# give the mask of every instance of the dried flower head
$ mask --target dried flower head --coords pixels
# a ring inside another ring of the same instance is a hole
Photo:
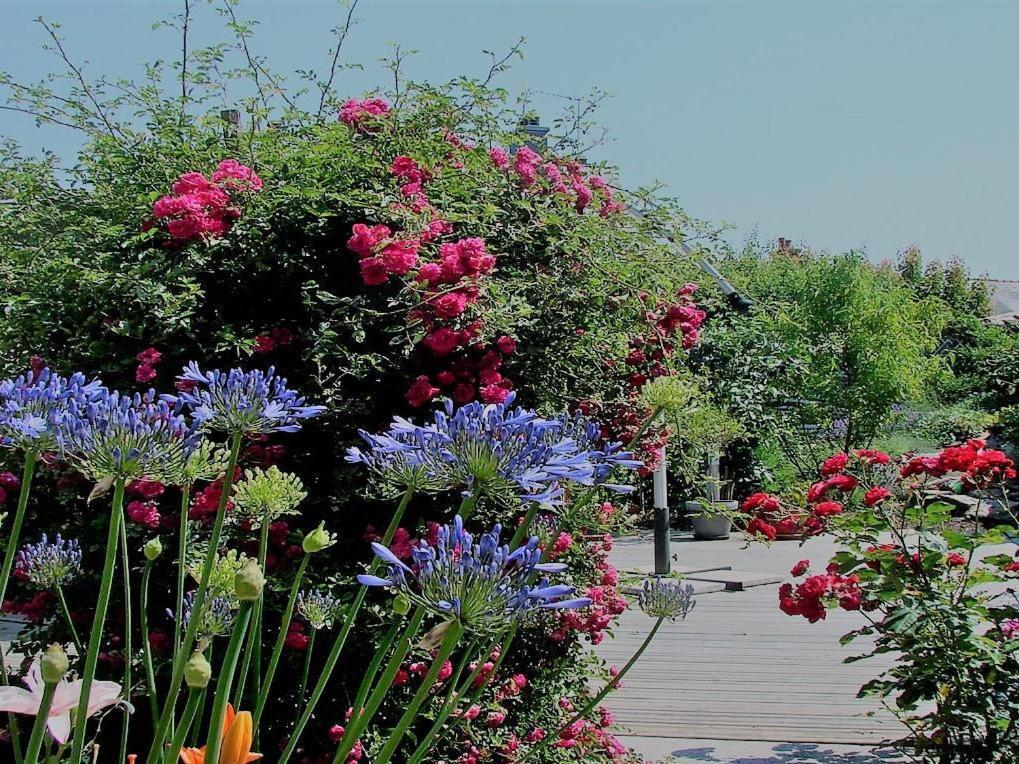
[[[649,580],[645,581],[643,589],[639,596],[639,604],[642,610],[651,617],[668,619],[672,621],[684,619],[693,608],[695,604],[692,585],[681,585],[664,582],[660,577],[653,581]]]
[[[343,610],[342,603],[330,593],[320,590],[314,590],[307,592],[301,592],[298,596],[297,608],[302,617],[306,620],[311,628],[316,630],[331,628],[334,623],[342,614]]]

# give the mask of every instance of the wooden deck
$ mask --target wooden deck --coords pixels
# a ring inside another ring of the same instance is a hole
[[[690,739],[795,743],[842,744],[869,747],[901,736],[906,730],[875,701],[856,699],[856,690],[888,663],[870,660],[845,666],[843,658],[865,651],[863,642],[841,648],[837,638],[861,623],[860,615],[838,611],[816,625],[778,610],[776,584],[753,587],[741,592],[715,592],[698,595],[696,607],[685,622],[664,625],[651,646],[607,703],[627,734],[626,741],[647,756],[667,749],[670,738],[679,744]],[[820,571],[835,548],[829,540],[813,539],[802,546],[792,541],[742,550],[738,542],[697,542],[673,539],[674,564],[691,567],[724,564],[739,570],[783,576],[787,581],[789,568],[798,560],[809,558]],[[605,640],[597,652],[613,664],[622,665],[644,638],[652,622],[638,610],[625,613],[614,638]],[[621,570],[650,569],[652,550],[648,540],[622,540],[613,551],[613,561]]]

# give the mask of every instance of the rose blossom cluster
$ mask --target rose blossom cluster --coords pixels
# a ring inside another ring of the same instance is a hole
[[[612,549],[613,540],[611,534],[605,534],[601,540],[589,543],[585,546],[585,554],[589,559],[593,559],[598,576],[597,583],[583,590],[583,595],[593,601],[589,606],[581,609],[559,611],[558,616],[559,622],[550,635],[553,640],[562,641],[571,633],[585,634],[592,644],[597,645],[604,639],[606,632],[627,608],[627,599],[618,591],[618,570],[608,562],[608,552]]]
[[[644,314],[647,324],[643,332],[629,338],[627,354],[620,372],[623,376],[623,383],[628,392],[627,400],[615,403],[606,411],[598,412],[604,428],[604,435],[628,445],[649,414],[638,401],[641,388],[650,380],[674,374],[666,362],[678,349],[691,350],[699,340],[699,330],[707,314],[697,306],[693,296],[699,287],[696,283],[689,283],[680,287],[674,301],[660,301],[657,305],[647,307]],[[645,432],[635,448],[644,465],[637,473],[643,476],[651,474],[659,464],[670,433],[667,427],[654,427]],[[579,406],[584,413],[593,413],[599,407],[591,401],[582,401]],[[609,359],[605,364],[611,369],[617,366],[616,360]],[[650,296],[642,292],[640,299],[646,303]]]
[[[624,210],[625,206],[614,199],[614,192],[606,180],[599,175],[587,174],[583,165],[579,162],[556,157],[546,160],[531,147],[524,145],[516,149],[512,156],[497,146],[489,150],[489,157],[493,165],[515,176],[518,184],[529,192],[557,195],[567,199],[577,212],[584,212],[597,197],[600,201],[598,213],[604,218]]]
[[[138,362],[135,373],[135,380],[139,383],[148,383],[156,377],[157,373],[156,366],[162,361],[162,353],[152,346],[136,354],[136,359]]]
[[[152,530],[158,529],[162,523],[156,500],[165,492],[165,487],[161,482],[146,480],[135,480],[127,485],[126,492],[130,498],[125,508],[125,513],[129,521]]]
[[[283,327],[276,327],[270,331],[256,335],[253,340],[252,349],[255,354],[264,355],[281,348],[290,346],[295,338],[292,331]]]
[[[360,132],[366,133],[374,131],[377,127],[378,120],[390,114],[390,108],[387,102],[380,98],[370,98],[366,99],[348,99],[342,105],[339,112],[339,120]]]
[[[924,475],[932,477],[941,477],[952,472],[962,473],[962,484],[968,490],[984,488],[995,482],[1016,478],[1015,464],[1001,451],[987,448],[984,439],[970,439],[961,445],[947,447],[934,457],[913,457],[901,467],[900,474],[903,478]]]
[[[748,516],[745,533],[773,542],[779,535],[788,536],[813,536],[825,531],[827,518],[842,513],[843,504],[833,501],[824,501],[810,505],[806,511],[798,511],[788,507],[779,497],[762,492],[758,492],[747,497],[740,506],[741,512]]]
[[[221,162],[209,178],[198,172],[188,172],[180,176],[171,187],[172,193],[162,197],[154,203],[152,214],[156,220],[163,221],[173,242],[182,245],[197,240],[207,240],[224,236],[241,213],[235,202],[237,194],[261,191],[264,182],[252,169],[232,159],[226,159]]]
[[[433,175],[410,157],[398,156],[391,163],[390,172],[401,184],[401,193],[410,200],[411,212],[428,212],[431,217],[416,234],[396,233],[386,225],[354,224],[347,248],[358,256],[362,279],[367,286],[383,286],[392,277],[403,278],[421,302],[407,315],[424,329],[425,334],[414,350],[411,361],[417,373],[406,394],[407,402],[419,408],[443,393],[462,405],[478,398],[489,404],[502,402],[514,387],[501,371],[504,358],[516,351],[516,342],[505,335],[489,346],[481,341],[482,322],[468,319],[468,311],[481,297],[480,283],[495,267],[495,256],[489,252],[483,239],[475,237],[443,242],[438,246],[435,259],[422,260],[422,248],[451,232],[451,226],[435,214],[427,199],[424,185]]]
[[[855,574],[843,576],[837,563],[831,563],[824,574],[808,576],[805,580],[794,587],[792,583],[786,583],[781,586],[779,592],[780,609],[788,615],[801,615],[812,623],[826,618],[827,602],[846,610],[859,610],[863,603],[863,597],[859,585],[859,576]],[[798,577],[806,574],[809,569],[809,562],[805,560],[798,563],[791,571],[792,575]]]

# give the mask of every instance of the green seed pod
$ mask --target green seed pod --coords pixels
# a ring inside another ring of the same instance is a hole
[[[48,684],[56,684],[63,680],[69,666],[68,658],[62,647],[58,644],[50,644],[40,660],[40,668],[43,681]]]
[[[143,552],[146,559],[151,562],[158,558],[162,552],[163,549],[160,538],[157,536],[148,541],[143,548]]]
[[[334,535],[325,530],[323,522],[317,528],[307,534],[302,542],[302,546],[305,552],[311,554],[327,548],[335,543],[336,539]]]
[[[248,559],[244,566],[237,572],[234,582],[236,596],[242,601],[254,601],[260,597],[265,584],[266,580],[256,560]]]
[[[205,688],[210,682],[212,675],[212,668],[209,662],[202,653],[196,651],[185,664],[184,671],[184,677],[185,681],[190,688],[197,689]]]

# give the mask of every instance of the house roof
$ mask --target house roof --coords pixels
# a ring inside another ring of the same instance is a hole
[[[1019,280],[982,279],[989,288],[991,303],[991,314],[988,320],[992,323],[997,324],[1015,323],[1019,322]]]

